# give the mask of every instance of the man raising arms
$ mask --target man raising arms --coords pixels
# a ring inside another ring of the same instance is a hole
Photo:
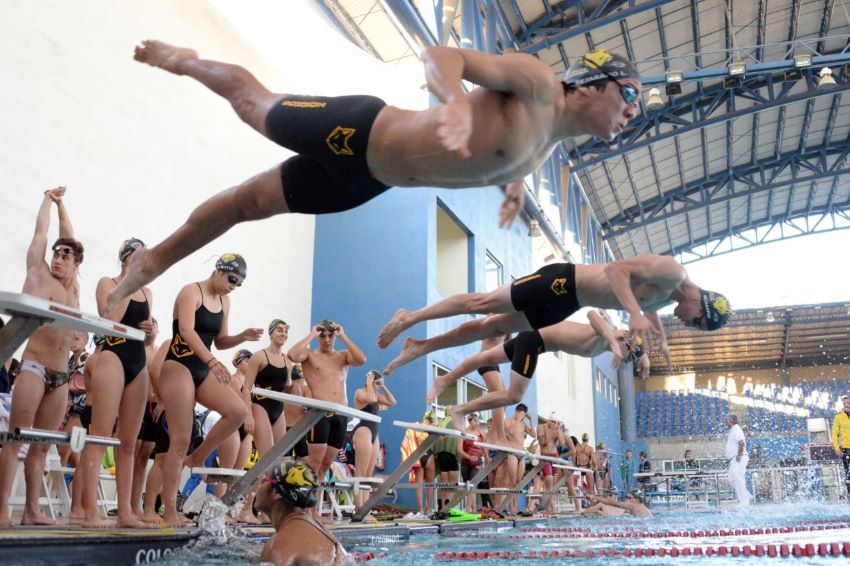
[[[64,417],[68,396],[68,359],[74,334],[73,330],[46,325],[38,328],[30,337],[22,356],[21,370],[15,382],[8,430],[33,427],[57,431]],[[65,193],[65,186],[46,191],[36,218],[35,232],[26,257],[27,272],[22,292],[30,295],[74,308],[79,308],[78,268],[83,260],[84,246],[74,239],[73,229],[62,199]],[[38,504],[48,445],[30,445],[25,462],[26,504],[22,519],[22,525],[51,525],[57,523],[41,512]],[[0,453],[0,528],[12,526],[9,511],[9,498],[17,463],[20,444],[6,444]],[[52,259],[49,265],[45,260],[51,205],[56,204],[59,218],[59,237],[52,246]]]
[[[347,406],[346,378],[349,366],[362,366],[366,361],[366,357],[362,350],[345,334],[341,325],[326,319],[315,325],[309,334],[290,349],[288,356],[292,362],[301,364],[306,382],[312,398]],[[316,471],[320,481],[325,477],[325,473],[344,443],[347,426],[347,417],[328,413],[314,427],[307,435],[308,455],[304,460]],[[335,351],[335,342],[338,337],[346,347],[347,350]],[[314,338],[319,338],[319,348],[315,350],[309,347]]]

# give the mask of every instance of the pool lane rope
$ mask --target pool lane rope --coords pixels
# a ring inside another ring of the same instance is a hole
[[[472,551],[438,552],[431,557],[435,560],[448,560],[521,559],[582,558],[627,557],[631,558],[652,557],[686,557],[690,556],[723,557],[733,556],[783,558],[792,557],[850,557],[850,541],[843,542],[795,544],[783,543],[779,544],[731,545],[655,548],[577,550],[579,549],[559,549],[520,551]]]
[[[697,538],[747,536],[771,534],[784,534],[800,532],[818,532],[850,528],[850,520],[843,519],[839,521],[823,521],[815,524],[811,522],[799,523],[793,526],[753,528],[723,529],[705,529],[682,531],[641,531],[627,528],[619,532],[607,531],[592,532],[590,529],[578,527],[564,528],[536,528],[522,529],[523,535],[508,535],[486,534],[477,533],[473,535],[458,534],[445,536],[453,536],[458,538],[499,539],[511,540],[516,539],[588,539],[611,538],[634,538],[638,539],[655,538],[661,539],[690,537]]]

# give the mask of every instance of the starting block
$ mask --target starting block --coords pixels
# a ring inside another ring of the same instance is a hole
[[[92,444],[117,447],[121,444],[117,438],[94,436],[89,436],[83,427],[73,427],[70,432],[28,428],[17,428],[14,433],[0,433],[0,445],[9,444],[69,444],[73,452],[80,453],[87,443]]]
[[[268,398],[288,404],[301,406],[307,409],[305,413],[284,435],[253,467],[235,481],[222,500],[225,505],[230,506],[234,504],[249,491],[252,486],[282,455],[291,451],[301,438],[306,435],[325,414],[329,413],[358,418],[362,421],[381,423],[381,418],[370,413],[359,411],[343,405],[254,387],[251,392]]]
[[[142,341],[145,336],[141,330],[125,326],[113,321],[83,312],[71,307],[26,294],[6,292],[0,292],[0,313],[11,315],[11,319],[0,332],[0,360],[4,360],[11,356],[41,325],[47,325]]]
[[[205,477],[205,482],[211,484],[211,483],[232,484],[246,473],[245,470],[241,470],[229,468],[202,467],[191,468],[191,473]]]
[[[369,498],[355,513],[352,517],[352,521],[362,521],[375,505],[389,493],[419,460],[442,436],[474,439],[472,435],[466,435],[455,429],[450,429],[415,423],[399,421],[393,421],[394,426],[428,433],[427,437],[423,440],[414,452],[409,455],[389,477],[385,478],[378,488],[373,490]]]

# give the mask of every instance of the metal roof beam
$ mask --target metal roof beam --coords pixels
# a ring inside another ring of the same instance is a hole
[[[654,9],[673,2],[673,0],[650,0],[642,2],[635,0],[628,0],[616,2],[602,2],[606,9],[593,11],[590,15],[586,15],[582,4],[578,6],[577,17],[569,20],[563,17],[563,9],[554,8],[552,13],[537,21],[529,26],[529,32],[527,36],[518,38],[524,52],[532,54],[551,47],[575,37],[581,36],[601,27],[614,23],[645,11]],[[562,20],[554,27],[547,27],[558,18]],[[541,40],[534,41],[536,36],[543,36]],[[565,6],[572,7],[573,2],[567,2]]]
[[[680,246],[672,249],[668,252],[670,255],[689,254],[688,258],[682,257],[681,263],[685,264],[747,248],[777,241],[777,237],[769,238],[765,235],[777,227],[781,229],[797,218],[806,217],[805,213],[790,219],[782,219],[754,225],[746,225],[738,227],[733,230],[733,239],[746,240],[741,234],[764,228],[768,229],[752,242],[745,245],[731,246],[727,249],[718,249],[722,241],[712,247],[712,253],[699,253],[699,246],[707,244],[707,238],[699,239],[684,246]],[[804,229],[795,225],[794,233],[783,233],[781,239],[786,240],[811,234],[850,229],[850,214],[847,209],[850,205],[850,202],[844,202],[840,207],[830,204],[819,207],[813,207],[808,216],[823,216],[814,226]],[[820,227],[824,220],[830,221],[827,228]]]
[[[657,197],[650,198],[603,223],[603,227],[608,233],[605,238],[612,238],[624,233],[641,227],[645,224],[671,219],[682,214],[731,199],[789,186],[798,183],[807,183],[819,178],[830,178],[850,172],[850,166],[845,164],[850,150],[850,137],[843,142],[836,142],[811,148],[805,152],[791,151],[776,158],[770,157],[753,164],[748,163],[722,170],[703,178],[672,189]],[[793,174],[788,178],[777,181],[777,177],[789,168]],[[745,188],[738,190],[728,182],[733,178]],[[832,165],[828,165],[826,157],[837,157]]]

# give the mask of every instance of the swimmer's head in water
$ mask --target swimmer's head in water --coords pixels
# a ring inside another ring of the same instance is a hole
[[[244,258],[240,254],[232,253],[225,253],[216,261],[215,268],[216,270],[225,272],[234,273],[245,279],[247,276],[247,264]]]
[[[610,81],[617,81],[630,78],[640,80],[639,73],[632,63],[620,55],[611,53],[603,49],[586,53],[572,63],[563,78],[563,82],[569,86],[578,87]],[[639,94],[635,88],[634,99],[626,102],[633,103]]]
[[[137,250],[145,247],[144,242],[137,238],[130,238],[123,241],[119,249],[118,257],[120,262],[123,262],[127,259]]]
[[[695,320],[693,325],[697,328],[712,331],[716,330],[724,326],[733,315],[734,313],[728,300],[724,295],[716,292],[700,289],[700,301],[701,317]]]
[[[282,462],[272,468],[265,477],[263,482],[272,484],[276,492],[280,494],[286,504],[293,507],[306,508],[314,506],[318,499],[318,481],[316,473],[308,464],[301,460]]]
[[[238,367],[241,363],[251,358],[252,354],[249,350],[245,349],[240,349],[235,352],[232,358],[232,363],[234,367]]]

